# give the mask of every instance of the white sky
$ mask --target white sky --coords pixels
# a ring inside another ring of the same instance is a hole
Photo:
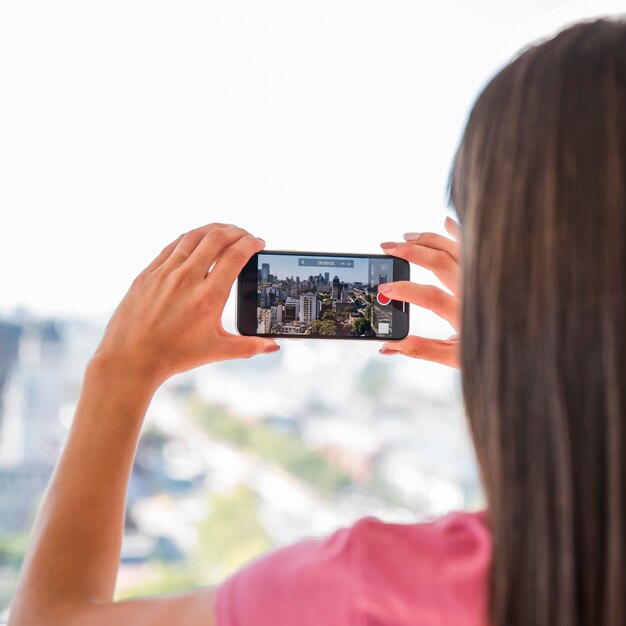
[[[100,316],[112,310],[135,274],[168,242],[187,229],[213,220],[237,223],[266,239],[268,248],[379,253],[378,242],[401,237],[406,230],[440,230],[445,213],[444,193],[450,161],[470,105],[482,83],[523,45],[582,17],[617,12],[619,2],[477,2],[267,1],[177,2],[147,1],[0,2],[0,309],[23,304],[39,312],[68,312]]]

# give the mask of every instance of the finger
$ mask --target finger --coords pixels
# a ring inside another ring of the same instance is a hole
[[[427,233],[406,233],[404,237],[407,243],[415,243],[429,247],[438,250],[446,251],[458,264],[460,255],[459,252],[459,243],[441,235],[434,233]]]
[[[403,340],[386,343],[380,348],[380,353],[386,355],[403,354],[410,357],[435,362],[452,367],[459,368],[459,344],[457,340],[443,340],[426,338],[415,336],[410,336]]]
[[[212,301],[223,306],[228,298],[233,283],[245,265],[255,253],[261,251],[266,244],[263,240],[248,234],[239,239],[231,245],[224,249],[206,278],[206,286],[210,293]]]
[[[242,358],[249,358],[258,354],[267,354],[276,352],[280,350],[280,345],[276,343],[273,339],[266,338],[236,335],[227,332],[223,340],[225,349],[224,352],[223,360]]]
[[[402,243],[388,242],[381,245],[386,253],[402,258],[414,264],[425,268],[431,270],[444,285],[454,293],[458,293],[459,287],[460,269],[459,265],[448,252],[440,249],[436,249],[416,243]]]
[[[171,252],[167,259],[161,265],[161,269],[165,272],[170,272],[178,267],[191,255],[206,233],[215,230],[229,229],[234,228],[229,224],[213,223],[191,230],[184,234],[178,243]]]
[[[458,222],[447,216],[444,225],[444,226],[449,234],[458,241],[461,237],[461,228]]]
[[[166,246],[156,258],[145,268],[144,272],[150,272],[158,268],[170,255],[185,235],[181,235],[175,240]]]
[[[449,322],[457,331],[459,320],[459,308],[458,299],[438,287],[431,285],[418,284],[408,281],[398,281],[379,285],[378,290],[393,300],[408,302],[432,311]]]
[[[225,228],[211,229],[207,230],[193,251],[189,256],[180,266],[180,270],[186,272],[197,275],[201,278],[205,278],[213,265],[222,253],[230,246],[243,237],[251,235],[247,230],[236,227]]]

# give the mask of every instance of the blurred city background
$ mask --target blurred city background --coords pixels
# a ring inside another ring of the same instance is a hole
[[[523,3],[447,0],[438,3],[353,1],[183,2],[112,1],[104,4],[61,0],[0,3],[0,493],[0,624],[6,616],[31,525],[72,420],[85,366],[114,307],[136,275],[166,243],[191,227],[214,221],[240,224],[267,241],[267,248],[378,254],[380,241],[400,239],[405,231],[442,231],[448,170],[471,103],[486,80],[523,46],[585,16],[622,12],[619,1],[548,0]],[[131,478],[117,594],[120,598],[214,584],[255,556],[306,536],[326,534],[365,515],[409,523],[455,509],[485,506],[464,418],[458,373],[443,366],[378,354],[375,342],[284,340],[279,354],[207,366],[171,380],[159,390],[148,412]],[[427,311],[412,311],[412,333],[446,338],[452,328]],[[428,272],[413,267],[412,280],[438,283]],[[235,329],[233,297],[225,312],[225,327]]]
[[[180,590],[193,585],[215,583],[255,555],[306,536],[324,534],[366,515],[406,522],[458,508],[479,506],[481,499],[477,475],[464,426],[454,375],[434,386],[413,380],[414,369],[377,354],[376,347],[321,340],[286,340],[281,353],[243,361],[214,364],[172,380],[159,391],[148,412],[131,478],[118,591],[121,596]],[[2,438],[0,442],[0,526],[1,600],[6,607],[32,520],[72,419],[84,366],[102,331],[100,325],[72,317],[36,317],[23,310],[5,316],[0,323],[2,406]]]

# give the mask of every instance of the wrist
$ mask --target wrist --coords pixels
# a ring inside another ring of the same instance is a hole
[[[135,363],[122,355],[99,350],[90,359],[86,369],[85,380],[91,382],[103,382],[111,388],[122,390],[132,390],[133,395],[151,397],[165,379],[155,371]]]
[[[75,415],[73,428],[87,427],[90,433],[106,432],[108,437],[121,427],[126,437],[130,432],[137,436],[151,400],[160,383],[146,372],[139,370],[115,355],[98,350],[90,360],[86,368],[79,400]],[[102,416],[108,417],[103,421]]]

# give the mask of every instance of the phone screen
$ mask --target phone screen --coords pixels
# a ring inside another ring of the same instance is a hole
[[[259,253],[257,272],[257,334],[270,335],[389,338],[393,333],[393,308],[391,301],[378,291],[378,284],[393,281],[393,258],[385,258],[354,256],[318,256],[312,255]]]

